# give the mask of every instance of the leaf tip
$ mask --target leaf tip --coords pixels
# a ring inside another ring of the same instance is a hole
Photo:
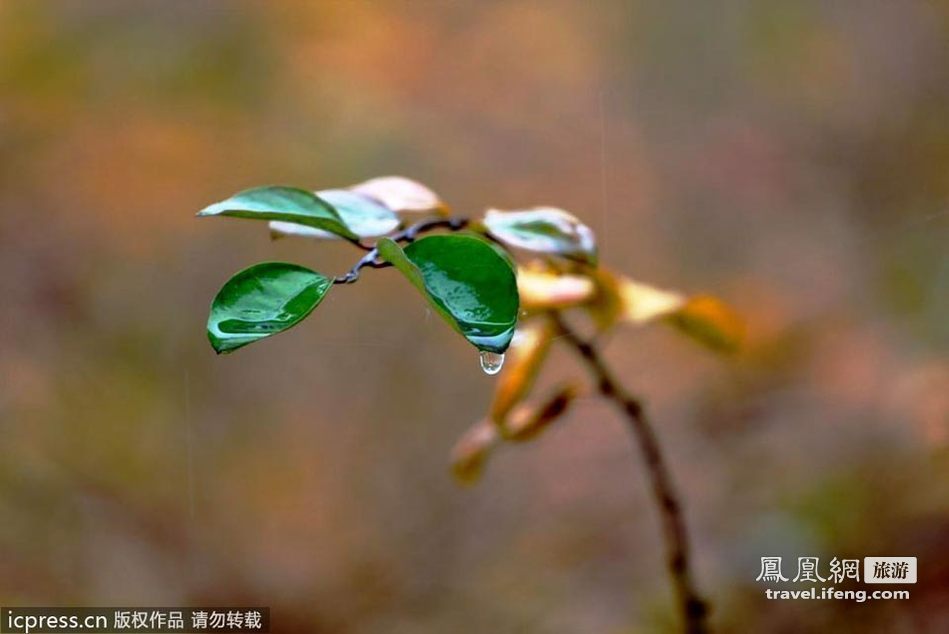
[[[228,346],[226,341],[214,335],[210,328],[207,332],[208,339],[211,347],[218,356],[231,352],[233,348]]]
[[[740,349],[745,338],[745,323],[741,316],[731,307],[716,297],[708,295],[697,295],[688,299],[683,307],[666,317],[676,327],[717,353],[728,355],[736,354]]]

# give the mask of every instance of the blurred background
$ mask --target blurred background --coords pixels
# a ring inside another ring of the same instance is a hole
[[[663,328],[623,330],[606,352],[626,383],[647,401],[685,502],[700,580],[720,632],[933,632],[949,630],[949,263],[949,4],[932,1],[746,2],[331,0],[316,2],[2,2],[0,7],[0,605],[270,605],[275,631],[377,634],[468,632],[595,633],[672,632],[676,627],[655,511],[622,421],[608,405],[586,398],[538,442],[500,451],[477,487],[459,488],[448,475],[448,453],[456,438],[485,412],[495,380],[480,372],[476,352],[438,320],[396,272],[371,270],[358,285],[338,288],[301,327],[227,357],[215,357],[204,337],[208,303],[230,274],[260,260],[290,260],[333,275],[348,269],[357,254],[346,245],[269,239],[266,226],[249,221],[193,218],[199,208],[250,186],[279,183],[326,189],[386,174],[407,175],[433,187],[461,214],[550,203],[571,210],[598,231],[603,262],[650,284],[723,296],[750,321],[745,352],[724,362]],[[769,602],[759,581],[760,556],[782,555],[792,575],[796,557],[918,556],[920,578],[908,602]],[[540,379],[540,387],[583,372],[563,349]]]

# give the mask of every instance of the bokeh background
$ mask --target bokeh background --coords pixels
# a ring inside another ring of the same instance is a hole
[[[676,628],[654,509],[622,422],[608,405],[587,398],[540,441],[499,452],[478,487],[458,488],[447,471],[448,453],[456,438],[485,411],[495,379],[481,373],[475,351],[440,322],[396,273],[371,271],[358,285],[336,289],[302,327],[228,357],[214,357],[203,332],[210,298],[234,271],[267,258],[296,261],[333,275],[348,268],[356,255],[347,245],[268,239],[266,227],[249,221],[193,218],[197,209],[248,186],[275,183],[326,189],[385,174],[404,174],[431,185],[461,213],[550,203],[572,210],[598,231],[603,261],[641,280],[684,291],[714,291],[749,319],[749,344],[736,359],[721,360],[662,328],[621,331],[607,353],[627,384],[648,401],[686,504],[701,582],[720,632],[933,632],[949,630],[949,373],[947,365],[949,274],[949,5],[934,1],[745,2],[330,0],[318,2],[3,2],[0,15],[0,605],[271,605],[276,631],[345,633],[670,632]],[[766,555],[821,556],[916,555],[921,575],[909,602],[768,602],[755,578]],[[563,350],[540,379],[541,386],[582,371]]]

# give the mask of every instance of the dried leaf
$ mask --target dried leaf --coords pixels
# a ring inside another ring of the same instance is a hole
[[[743,321],[731,308],[715,297],[704,295],[688,297],[681,293],[662,289],[630,279],[601,268],[592,275],[598,284],[596,298],[586,306],[600,329],[606,329],[619,322],[643,325],[658,321],[668,323],[699,342],[718,352],[732,352],[737,349],[743,337],[744,327]]]
[[[544,431],[555,421],[565,413],[579,393],[579,388],[574,384],[567,384],[556,389],[550,397],[538,404],[522,404],[513,410],[501,429],[502,436],[506,440],[518,442],[522,442],[534,439]]]
[[[595,299],[587,308],[600,330],[608,329],[619,321],[642,325],[655,321],[670,314],[684,305],[686,300],[685,296],[677,292],[665,290],[633,280],[602,268],[591,274],[596,281],[597,291]]]
[[[457,442],[451,453],[451,464],[453,473],[457,480],[465,484],[472,484],[479,478],[492,448],[499,442],[499,436],[496,428],[489,420],[481,420],[470,428]]]
[[[447,212],[447,205],[429,188],[413,180],[399,176],[385,176],[371,179],[349,188],[353,191],[371,197],[395,212],[410,213]]]
[[[529,311],[541,311],[555,309],[562,309],[580,305],[593,299],[597,290],[593,279],[584,275],[567,274],[563,275],[530,267],[521,267],[518,272],[518,289],[523,309]]]
[[[698,295],[688,299],[684,306],[668,315],[666,320],[686,334],[714,350],[727,353],[736,351],[744,336],[744,322],[736,312],[720,300],[709,295]]]
[[[664,290],[623,277],[619,280],[618,289],[619,297],[622,308],[621,316],[623,320],[638,324],[644,324],[671,314],[684,306],[687,300],[682,294],[676,292]]]
[[[591,301],[584,306],[600,332],[605,331],[614,326],[621,318],[623,311],[622,297],[620,289],[621,276],[612,272],[602,266],[590,274],[595,286],[595,291]]]
[[[556,331],[552,323],[545,319],[528,323],[517,331],[511,346],[507,353],[506,366],[498,381],[490,412],[491,419],[498,425],[502,425],[509,412],[524,398],[531,388],[549,349],[550,344]]]

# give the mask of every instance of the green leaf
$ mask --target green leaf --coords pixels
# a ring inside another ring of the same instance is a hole
[[[496,239],[512,247],[540,253],[558,255],[592,265],[597,264],[597,251],[593,231],[571,214],[561,209],[549,207],[540,207],[527,210],[515,211],[488,210],[483,221],[489,233]]]
[[[207,328],[208,336],[212,346],[219,353],[228,353],[241,347],[291,328],[307,316],[321,301],[333,283],[331,279],[301,266],[287,263],[268,262],[255,265],[238,273],[224,285],[212,302]]]
[[[316,196],[323,201],[330,204],[337,212],[346,226],[360,238],[376,237],[390,233],[400,225],[400,219],[396,213],[368,196],[346,190],[325,190],[316,192]],[[271,221],[269,226],[273,237],[296,236],[323,239],[338,239],[338,234],[292,222],[282,221]]]
[[[285,221],[320,229],[354,240],[356,235],[345,223],[334,207],[311,192],[297,188],[278,186],[269,186],[245,190],[223,201],[211,205],[200,211],[197,216],[213,216],[218,215],[252,219]]]
[[[383,238],[377,245],[381,257],[395,266],[423,293],[440,315],[470,342],[481,350],[502,353],[508,348],[515,329],[519,306],[515,273],[508,261],[483,239],[469,235],[436,235],[422,238],[402,248],[391,239]]]

